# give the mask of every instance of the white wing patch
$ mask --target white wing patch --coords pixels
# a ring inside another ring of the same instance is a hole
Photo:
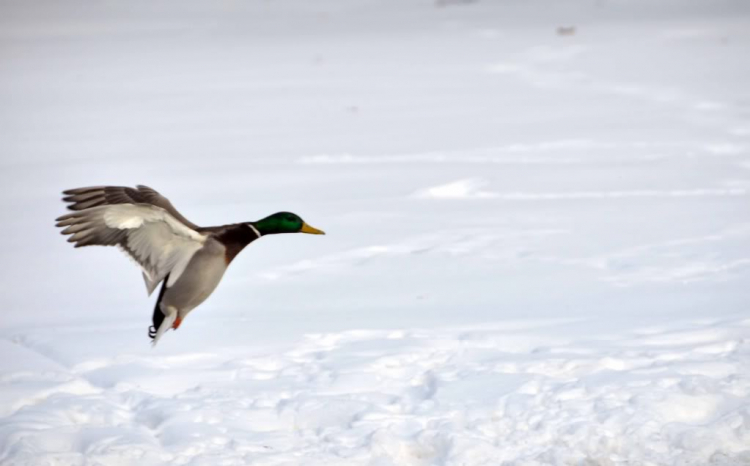
[[[167,288],[178,280],[193,256],[204,244],[207,237],[189,228],[174,218],[165,210],[155,206],[142,204],[120,204],[104,207],[103,220],[108,228],[125,230],[127,239],[121,247],[142,267],[149,295],[168,274]]]
[[[141,266],[142,270],[142,275],[147,289],[147,293],[149,297],[153,292],[160,282],[153,280],[146,272]],[[121,248],[125,253],[129,255],[125,250]]]

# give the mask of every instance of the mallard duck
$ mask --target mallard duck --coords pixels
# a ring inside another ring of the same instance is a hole
[[[200,227],[188,220],[175,209],[169,200],[153,189],[139,184],[136,188],[109,186],[101,186],[72,189],[63,192],[67,208],[75,212],[58,217],[56,227],[64,227],[62,235],[71,235],[68,241],[79,247],[95,245],[119,247],[141,266],[149,297],[160,283],[162,284],[153,313],[149,335],[154,346],[168,329],[178,329],[187,314],[206,300],[216,288],[232,260],[249,244],[262,236],[285,233],[304,233],[320,235],[325,233],[308,225],[295,213],[279,212],[254,222],[247,222],[211,227]]]

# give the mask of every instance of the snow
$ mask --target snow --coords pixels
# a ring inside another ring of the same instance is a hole
[[[495,323],[481,326],[398,330],[357,330],[309,334],[283,349],[217,346],[167,355],[137,349],[114,354],[102,345],[107,355],[67,358],[64,348],[87,337],[90,329],[40,331],[14,342],[13,357],[26,361],[26,368],[3,367],[3,437],[4,457],[12,464],[38,464],[43,459],[52,464],[504,464],[618,464],[680,464],[698,461],[704,464],[745,464],[750,458],[750,409],[748,405],[750,346],[747,342],[750,319],[691,322],[615,334],[579,335],[581,322],[557,320]],[[125,331],[110,331],[108,339],[125,339]]]
[[[750,7],[741,0],[591,1],[300,1],[109,3],[0,1],[0,208],[6,233],[0,249],[0,465],[395,465],[750,464],[750,87]],[[203,226],[256,219],[277,211],[294,211],[328,235],[288,235],[263,239],[238,255],[214,295],[152,350],[146,334],[154,301],[146,299],[139,270],[114,249],[70,247],[53,227],[63,189],[97,184],[150,185],[166,195],[187,218]]]

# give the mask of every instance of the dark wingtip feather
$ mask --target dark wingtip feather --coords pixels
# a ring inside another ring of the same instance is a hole
[[[55,219],[56,222],[58,227],[66,226],[72,223],[75,223],[75,219],[80,215],[76,213],[70,213],[61,216]]]
[[[74,188],[63,191],[62,194],[67,195],[73,195],[80,194],[91,191],[99,190],[103,190],[106,186],[92,186],[88,187]]]
[[[82,190],[87,188],[75,188],[71,189],[65,190],[61,193],[64,195],[69,196],[77,194]]]

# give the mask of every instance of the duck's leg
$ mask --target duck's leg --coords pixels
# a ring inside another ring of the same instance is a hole
[[[156,345],[163,334],[169,329],[173,327],[173,325],[177,319],[178,313],[177,309],[171,306],[166,306],[164,318],[152,339],[152,346]]]
[[[167,287],[166,286],[169,278],[168,274],[163,281],[158,297],[156,301],[152,317],[152,326],[150,326],[148,332],[149,338],[154,339],[157,331],[161,326],[164,319],[164,314],[161,309],[161,302],[164,296]]]

